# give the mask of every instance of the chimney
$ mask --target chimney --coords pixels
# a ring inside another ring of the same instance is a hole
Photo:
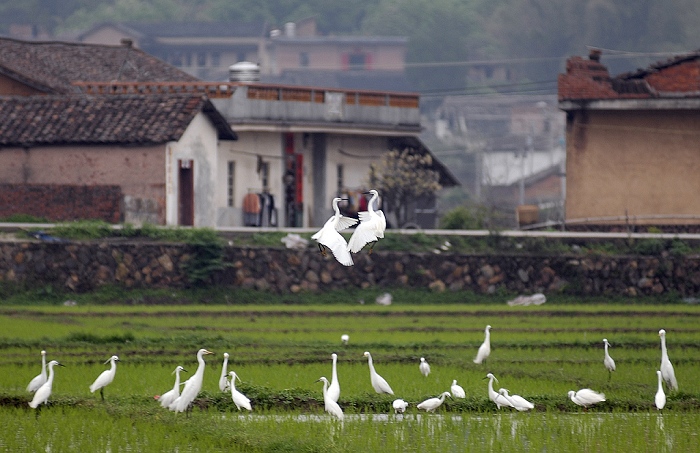
[[[122,38],[120,41],[121,45],[128,48],[132,48],[133,46],[133,40],[129,38]]]
[[[600,49],[592,48],[589,51],[589,60],[597,62],[600,62],[602,52]]]

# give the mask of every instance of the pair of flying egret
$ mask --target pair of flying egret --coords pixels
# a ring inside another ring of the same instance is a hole
[[[358,253],[368,242],[373,244],[369,247],[371,252],[375,242],[384,237],[384,232],[386,228],[386,221],[383,211],[374,209],[373,205],[379,196],[377,191],[373,189],[365,193],[372,195],[368,203],[368,211],[358,212],[359,223],[348,242],[339,232],[356,224],[358,219],[344,216],[340,213],[338,203],[345,199],[337,197],[332,200],[334,215],[329,218],[324,225],[312,238],[317,241],[321,253],[325,256],[329,249],[338,262],[346,266],[354,265],[351,253]]]

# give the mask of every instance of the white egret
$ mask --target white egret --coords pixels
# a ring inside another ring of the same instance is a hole
[[[335,402],[337,402],[339,398],[340,394],[340,389],[339,382],[337,374],[337,354],[331,354],[332,362],[332,377],[330,385],[327,392],[329,398]]]
[[[604,394],[594,391],[588,388],[584,388],[576,392],[572,390],[568,392],[569,398],[576,404],[585,408],[597,403],[606,401]]]
[[[393,401],[392,405],[395,411],[395,413],[404,413],[408,405],[408,403],[402,399],[397,399]]]
[[[457,384],[457,380],[453,380],[452,382],[451,389],[452,396],[456,398],[465,398],[466,396],[464,389],[459,385]]]
[[[31,402],[29,402],[29,406],[35,409],[41,404],[47,404],[48,399],[52,392],[52,386],[54,378],[54,372],[53,367],[57,365],[60,366],[64,366],[57,361],[53,360],[48,363],[48,377],[45,383],[40,386],[36,391]]]
[[[663,389],[662,380],[663,380],[661,371],[657,369],[656,373],[658,378],[658,387],[657,392],[655,396],[655,405],[659,411],[660,410],[663,409],[666,403],[666,396]]]
[[[524,398],[518,395],[509,395],[508,389],[502,388],[498,392],[500,395],[506,398],[516,410],[521,411],[527,411],[534,408],[534,404],[528,401]]]
[[[498,380],[492,373],[488,373],[484,379],[489,379],[488,388],[488,392],[489,398],[496,404],[498,409],[502,407],[513,407],[513,404],[502,395],[496,392],[493,388],[493,381],[499,382]]]
[[[674,369],[669,359],[667,350],[666,345],[666,332],[664,329],[660,329],[658,334],[661,339],[661,364],[660,369],[662,377],[666,384],[669,389],[674,390],[678,390],[678,384],[675,375]]]
[[[172,389],[166,392],[159,397],[159,402],[162,407],[168,408],[172,402],[180,396],[180,371],[187,371],[181,366],[177,366],[171,374],[175,374],[176,376],[174,385]]]
[[[430,373],[430,366],[425,359],[426,358],[420,357],[420,362],[419,369],[421,373],[422,374],[427,377]]]
[[[47,380],[46,355],[46,351],[42,349],[41,353],[42,359],[42,364],[41,373],[33,378],[28,385],[26,389],[29,392],[36,392]]]
[[[438,397],[430,398],[420,403],[415,406],[419,409],[425,410],[428,412],[434,412],[437,408],[441,406],[445,399],[445,397],[451,397],[450,392],[444,392]]]
[[[197,352],[198,368],[192,377],[185,382],[185,385],[180,395],[169,407],[169,409],[178,412],[183,412],[188,409],[201,390],[203,381],[203,376],[205,368],[205,362],[203,358],[204,355],[213,354],[213,353],[203,348]]]
[[[383,211],[379,210],[374,211],[373,204],[378,199],[378,193],[375,189],[371,189],[367,194],[371,194],[372,196],[368,203],[368,210],[360,212],[358,214],[360,222],[353,233],[348,243],[347,249],[353,253],[357,253],[367,244],[371,242],[376,242],[379,238],[383,238],[386,227],[386,220]],[[368,253],[371,253],[374,245],[373,243]]]
[[[228,391],[228,378],[227,367],[229,355],[228,353],[224,353],[223,356],[224,357],[221,374],[219,381],[219,387],[222,392]]]
[[[329,383],[325,377],[320,377],[316,382],[323,381],[323,395],[324,399],[325,411],[341,420],[345,418],[342,410],[339,405],[328,396],[327,391]]]
[[[370,371],[371,384],[374,389],[377,393],[385,393],[393,395],[394,393],[393,391],[385,379],[376,372],[374,367],[372,358],[370,352],[364,352],[364,356],[368,358],[368,363]]]
[[[99,389],[102,400],[104,400],[104,396],[103,389],[108,385],[113,382],[114,378],[116,374],[116,362],[120,360],[118,356],[114,355],[104,363],[110,363],[110,369],[103,371],[97,378],[89,388],[91,393],[93,393]]]
[[[337,197],[332,200],[332,206],[335,214],[329,218],[321,229],[311,237],[318,242],[319,249],[323,256],[326,256],[326,248],[330,249],[337,261],[345,266],[352,266],[353,262],[352,257],[345,239],[339,232],[348,228],[358,222],[359,220],[341,215],[338,205],[339,200],[348,200]]]
[[[345,334],[341,335],[341,342],[345,345],[347,345],[349,341],[349,335]]]
[[[603,338],[604,346],[604,360],[603,362],[606,368],[609,372],[609,381],[611,378],[612,372],[616,370],[616,366],[614,361],[609,354],[608,349],[610,345],[607,339]]]
[[[233,402],[240,411],[243,406],[246,410],[252,411],[252,409],[249,398],[248,398],[235,388],[235,379],[241,380],[235,372],[236,371],[230,371],[230,388]]]
[[[485,338],[483,342],[479,348],[476,356],[473,362],[477,364],[482,364],[484,360],[486,360],[489,356],[491,351],[490,342],[490,332],[491,326],[487,325],[485,329]]]

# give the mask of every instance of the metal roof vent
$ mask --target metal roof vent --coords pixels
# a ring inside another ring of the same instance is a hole
[[[242,61],[229,66],[229,82],[254,82],[260,80],[260,68],[258,64],[246,61]]]

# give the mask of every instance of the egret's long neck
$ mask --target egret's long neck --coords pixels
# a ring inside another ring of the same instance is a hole
[[[236,389],[235,385],[235,381],[236,377],[235,375],[231,377],[231,381],[230,386],[232,390],[232,391]]]
[[[661,373],[658,373],[658,389],[659,391],[663,391],[662,384],[662,378]]]
[[[116,361],[112,359],[111,361],[110,359],[110,371],[114,371],[116,368]]]
[[[333,358],[332,367],[332,379],[334,382],[337,381],[337,367],[336,369],[337,358]]]
[[[608,354],[608,344],[607,341],[604,345],[605,353]]]
[[[328,385],[328,381],[323,380],[323,394],[324,398],[326,398]]]
[[[53,380],[54,376],[54,372],[53,365],[51,364],[49,364],[48,371],[48,377],[47,382],[51,387]]]
[[[340,215],[340,211],[338,205],[338,200],[333,199],[332,206],[334,210],[336,216],[338,216]]]
[[[491,331],[487,330],[485,332],[485,341],[489,341],[490,339],[490,332]]]
[[[42,355],[42,374],[45,375],[46,375],[46,370],[47,372],[46,365],[46,356],[44,355]]]
[[[490,394],[491,393],[495,393],[493,389],[493,379],[495,378],[489,378],[488,389]]]
[[[374,211],[373,204],[376,200],[378,198],[378,194],[373,194],[369,202],[368,203],[368,211],[369,213],[373,213]]]
[[[375,370],[373,365],[373,361],[371,356],[368,356],[368,364],[371,371],[374,372]]]
[[[205,362],[203,358],[203,356],[198,354],[197,358],[198,362],[198,367],[195,373],[198,376],[202,376],[204,371],[205,366]]]
[[[174,389],[178,389],[178,393],[179,392],[180,378],[180,369],[176,370],[176,381],[175,379]]]
[[[661,343],[662,361],[665,357],[667,360],[668,356],[666,344],[665,338],[663,335],[661,338]]]

